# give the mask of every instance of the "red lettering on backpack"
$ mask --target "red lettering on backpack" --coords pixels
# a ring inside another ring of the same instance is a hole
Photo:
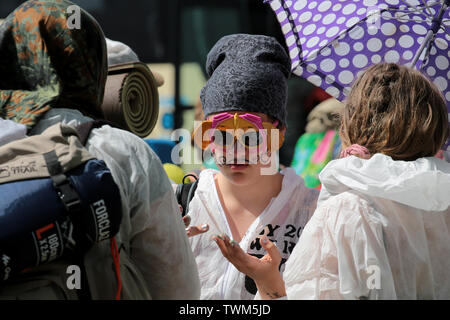
[[[54,224],[53,223],[36,230],[37,239],[38,237],[39,241],[42,237],[42,233],[43,233],[48,230],[54,227]]]

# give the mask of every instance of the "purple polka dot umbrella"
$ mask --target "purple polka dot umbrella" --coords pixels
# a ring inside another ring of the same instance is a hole
[[[299,0],[295,1],[277,0],[265,0],[275,13],[285,36],[292,64],[292,73],[305,78],[315,85],[320,87],[339,100],[344,100],[349,91],[353,81],[370,65],[382,62],[389,62],[413,66],[419,70],[437,85],[446,100],[450,120],[450,73],[449,69],[450,51],[449,45],[450,37],[450,0],[313,0]],[[450,152],[449,139],[443,148]]]

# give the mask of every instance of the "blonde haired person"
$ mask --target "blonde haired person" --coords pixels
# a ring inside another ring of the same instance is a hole
[[[307,225],[287,264],[282,278],[276,267],[281,256],[275,246],[265,237],[260,241],[269,253],[260,260],[248,256],[227,241],[215,238],[224,255],[242,272],[247,273],[255,280],[262,298],[278,298],[286,295],[290,299],[450,299],[450,164],[440,159],[433,157],[446,141],[449,129],[445,102],[437,87],[416,70],[394,64],[378,64],[370,67],[355,83],[347,99],[343,113],[340,134],[343,144],[342,158],[329,163],[319,176],[323,185],[315,213]]]

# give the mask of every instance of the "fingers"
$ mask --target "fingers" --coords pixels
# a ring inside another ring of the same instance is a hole
[[[204,224],[200,226],[193,226],[186,228],[186,233],[188,237],[192,237],[206,232],[209,230],[209,226],[208,224]]]
[[[218,235],[214,235],[212,238],[212,240],[214,240],[218,246],[223,256],[228,259],[229,255],[228,250],[228,248],[225,243],[225,238],[222,236]]]
[[[182,217],[183,222],[186,228],[186,233],[188,237],[192,237],[206,232],[209,230],[209,226],[210,225],[206,224],[194,226],[189,226],[191,222],[191,218],[189,215],[185,215],[187,216]]]
[[[221,250],[224,257],[228,259],[229,260],[240,250],[241,250],[239,245],[235,240],[231,240],[227,235],[223,234],[224,235],[216,235],[212,237],[212,241],[213,239],[218,245]]]
[[[228,251],[229,257],[230,258],[235,260],[238,259],[244,255],[245,255],[244,251],[240,248],[239,243],[234,240],[230,239],[227,235],[223,235],[224,239],[225,238],[224,242],[226,247]]]
[[[212,238],[217,244],[222,253],[223,256],[229,261],[240,271],[245,273],[248,272],[247,266],[251,257],[246,253],[242,250],[238,242],[230,239],[227,235],[216,235]]]
[[[244,252],[236,241],[230,239],[227,235],[223,234],[224,235],[215,235],[212,239],[217,243],[225,258],[231,262],[236,266],[244,265],[247,261],[247,254]],[[263,259],[266,260],[277,267],[280,264],[282,257],[278,249],[274,243],[269,240],[267,236],[264,235],[260,237],[260,243],[267,253]]]
[[[260,237],[260,242],[263,248],[266,250],[267,254],[271,259],[278,266],[281,261],[282,257],[278,249],[274,243],[269,240],[267,236],[264,235]]]
[[[186,228],[187,227],[190,225],[191,219],[189,215],[185,215],[187,216],[182,217],[182,219]],[[182,208],[181,209],[182,211]]]

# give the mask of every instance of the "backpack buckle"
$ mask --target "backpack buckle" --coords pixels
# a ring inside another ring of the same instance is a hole
[[[57,190],[58,195],[63,203],[67,211],[71,212],[79,209],[81,202],[80,198],[78,194],[70,182],[65,176],[66,175],[62,175],[53,180],[54,182],[54,186]]]

